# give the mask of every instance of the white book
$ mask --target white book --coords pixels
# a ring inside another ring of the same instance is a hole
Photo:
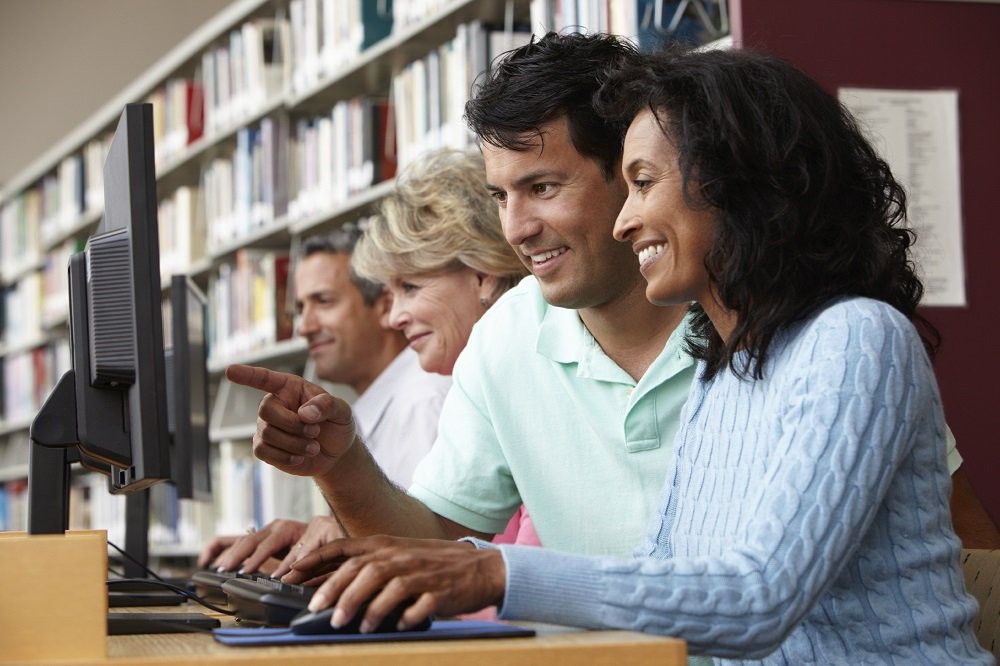
[[[289,23],[290,51],[291,88],[294,93],[300,93],[305,87],[305,9],[304,0],[292,0],[289,4]]]
[[[328,141],[323,139],[323,144],[327,150],[323,159],[330,161],[329,168],[329,188],[330,198],[324,202],[325,206],[340,204],[346,200],[350,191],[349,172],[352,144],[355,139],[351,130],[350,121],[350,102],[342,100],[336,103],[333,108],[330,119],[330,133]]]
[[[335,199],[338,183],[335,182],[334,152],[334,126],[333,119],[329,116],[319,117],[316,126],[314,151],[315,159],[316,176],[312,192],[313,212],[329,207]],[[336,113],[337,106],[335,106],[332,113]]]
[[[402,168],[409,160],[410,147],[412,142],[412,115],[409,92],[412,68],[412,64],[408,64],[393,77],[390,91],[394,112],[397,159],[398,167]]]
[[[310,478],[287,474],[265,463],[258,461],[257,463],[260,486],[257,491],[260,497],[258,520],[263,525],[277,519],[288,519],[306,523],[314,516],[312,490],[316,486]],[[325,514],[330,514],[328,508]]]
[[[317,83],[320,71],[320,32],[322,27],[320,23],[320,0],[305,0],[304,27],[304,59],[303,63],[304,73],[304,86],[307,89]]]
[[[191,265],[205,256],[205,240],[204,225],[198,210],[199,193],[198,188],[187,186],[181,186],[175,192],[173,198],[173,211],[175,222],[174,247],[177,260],[177,272],[189,272]]]
[[[234,29],[229,34],[230,97],[231,121],[236,122],[245,117],[248,112],[248,83],[243,35],[240,30]]]
[[[531,0],[530,5],[530,24],[532,32],[539,37],[554,29],[554,0]],[[635,2],[638,0],[629,0]]]
[[[246,441],[223,440],[218,443],[219,455],[217,492],[212,493],[217,498],[217,509],[216,530],[218,534],[241,534],[251,527],[257,527],[254,514],[253,481],[255,464],[250,443]]]
[[[219,126],[218,111],[218,88],[216,56],[216,49],[210,49],[202,55],[200,71],[204,97],[204,131],[206,135],[214,134]]]
[[[321,50],[319,55],[320,67],[320,72],[325,76],[336,70],[337,66],[338,51],[340,44],[338,19],[339,15],[338,5],[342,6],[349,3],[344,0],[319,0],[319,8],[321,24],[320,28],[321,42]]]
[[[251,19],[241,26],[241,42],[243,54],[245,88],[244,97],[244,105],[246,113],[251,113],[264,105],[267,98],[264,53],[264,31],[260,23],[266,19]]]
[[[234,114],[233,109],[233,92],[230,65],[231,57],[229,47],[220,47],[215,50],[216,76],[216,132],[225,131],[233,121]]]

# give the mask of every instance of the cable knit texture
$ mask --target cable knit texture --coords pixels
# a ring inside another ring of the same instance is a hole
[[[995,661],[976,643],[971,627],[977,604],[966,592],[959,566],[960,545],[951,525],[942,409],[931,366],[911,322],[885,303],[858,298],[838,301],[788,332],[776,343],[763,380],[740,379],[728,370],[693,384],[676,440],[676,453],[645,545],[636,550],[636,559],[594,558],[502,545],[509,585],[500,617],[639,630],[684,638],[691,653],[718,656],[717,663],[816,664],[991,664]]]

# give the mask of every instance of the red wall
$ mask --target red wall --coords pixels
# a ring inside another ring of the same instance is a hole
[[[966,473],[996,524],[1000,524],[1000,331],[997,327],[1000,283],[1000,3],[927,0],[730,0],[735,45],[763,49],[797,64],[834,94],[839,86],[921,89],[958,89],[963,239],[965,260],[967,308],[924,308],[924,313],[941,332],[943,344],[934,362],[949,424],[956,437]]]

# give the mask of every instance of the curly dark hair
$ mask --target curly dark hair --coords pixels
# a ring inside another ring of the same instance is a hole
[[[582,155],[595,159],[608,181],[615,177],[621,152],[621,143],[627,123],[606,120],[593,109],[593,98],[609,70],[636,59],[639,53],[631,42],[612,35],[550,32],[540,39],[501,55],[477,79],[472,98],[465,106],[465,118],[470,128],[482,141],[501,148],[521,151],[531,149],[542,125],[566,115],[573,147]]]
[[[693,329],[687,344],[694,357],[706,360],[706,379],[727,365],[741,376],[762,377],[770,346],[778,334],[839,296],[861,296],[883,300],[915,322],[929,354],[933,355],[940,341],[937,331],[915,311],[923,292],[910,255],[915,236],[904,224],[906,201],[904,190],[865,137],[851,114],[816,82],[789,63],[769,55],[743,50],[694,51],[677,46],[626,65],[610,75],[597,96],[598,111],[613,121],[630,121],[640,110],[651,109],[668,140],[676,147],[687,200],[692,207],[712,210],[718,225],[717,237],[704,262],[722,304],[737,314],[737,325],[729,339],[723,342],[700,305],[693,305]]]

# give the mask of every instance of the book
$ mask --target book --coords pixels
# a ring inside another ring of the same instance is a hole
[[[293,331],[291,312],[287,302],[288,294],[289,254],[283,251],[254,248],[240,248],[231,260],[222,262],[210,282],[209,294],[211,326],[209,332],[209,343],[212,363],[224,363],[231,359],[291,338]]]

